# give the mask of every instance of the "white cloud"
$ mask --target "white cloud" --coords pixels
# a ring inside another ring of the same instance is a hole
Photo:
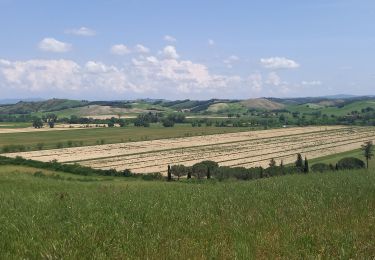
[[[301,84],[305,86],[317,86],[322,85],[322,82],[317,80],[313,80],[315,81],[302,81]]]
[[[223,63],[227,65],[228,68],[232,68],[234,63],[238,62],[240,59],[239,57],[235,55],[232,55],[227,58],[228,59],[223,60]]]
[[[150,49],[140,44],[137,44],[135,47],[135,51],[139,53],[149,53],[150,51]]]
[[[257,72],[251,74],[250,75],[247,79],[247,82],[250,87],[252,91],[257,92],[261,92],[263,88],[263,79],[261,73]]]
[[[208,45],[210,46],[214,46],[215,45],[215,41],[211,39],[208,39]]]
[[[274,86],[278,86],[282,83],[281,80],[281,79],[277,73],[273,72],[272,72],[268,74],[266,81],[266,83]]]
[[[261,65],[265,68],[270,69],[292,69],[300,67],[300,65],[296,62],[294,60],[288,59],[284,57],[271,57],[269,58],[261,58],[260,61]]]
[[[32,93],[29,95],[48,95],[48,93],[64,93],[64,95],[71,95],[90,96],[93,92],[98,98],[107,95],[114,98],[123,93],[159,93],[164,97],[170,97],[179,93],[215,93],[218,89],[232,91],[234,87],[240,87],[241,77],[234,75],[229,76],[211,73],[206,65],[186,60],[166,59],[153,56],[133,58],[132,63],[122,67],[110,65],[97,61],[89,61],[82,65],[70,60],[34,60],[18,61],[0,60],[0,87],[4,93]]]
[[[175,37],[174,39],[174,37],[169,35],[165,35],[164,38],[165,41],[170,42],[172,43],[177,41]]]
[[[70,34],[81,36],[95,36],[96,34],[96,32],[92,29],[85,27],[79,27],[81,28],[70,29],[66,30],[65,33]]]
[[[116,44],[111,47],[111,53],[117,55],[125,55],[130,53],[130,50],[126,45],[122,44]]]
[[[168,59],[178,59],[179,57],[179,56],[177,52],[175,47],[171,45],[166,46],[163,50],[163,52],[164,56]]]
[[[71,44],[62,42],[57,40],[53,38],[44,38],[43,40],[39,42],[38,46],[41,50],[49,52],[59,52],[57,53],[67,52],[71,50],[72,46]]]

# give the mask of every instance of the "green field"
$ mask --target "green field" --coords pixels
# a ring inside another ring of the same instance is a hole
[[[354,157],[360,159],[365,162],[366,162],[366,159],[364,158],[363,151],[360,149],[350,151],[336,154],[335,154],[318,158],[312,159],[308,162],[310,162],[310,165],[312,165],[316,163],[320,163],[331,164],[335,165],[339,160],[345,157]],[[371,170],[375,170],[375,160],[370,160],[369,163],[369,167]]]
[[[374,258],[375,252],[375,172],[366,170],[304,175],[292,175],[252,181],[202,182],[180,182],[142,181],[131,179],[113,179],[69,176],[59,172],[60,179],[55,178],[57,173],[43,171],[47,177],[37,177],[32,174],[36,169],[13,166],[0,166],[0,259],[32,259],[43,258],[90,259],[94,258],[167,259],[225,259],[286,258],[290,259],[313,258]]]
[[[134,141],[138,141],[158,139],[182,137],[213,134],[234,132],[249,131],[249,128],[229,127],[191,127],[191,125],[185,124],[181,124],[171,128],[166,128],[159,125],[153,125],[147,128],[143,127],[137,127],[131,126],[123,128],[104,128],[88,129],[66,130],[62,130],[38,132],[12,133],[0,134],[0,151],[3,146],[14,145],[24,145],[28,151],[37,149],[37,143],[44,143],[43,149],[49,149],[56,148],[58,143],[62,143],[64,147],[67,147],[67,142],[71,141],[73,146],[87,146],[102,143],[116,143]]]

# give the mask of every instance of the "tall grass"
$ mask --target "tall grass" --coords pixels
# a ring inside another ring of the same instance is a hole
[[[78,259],[104,258],[179,259],[238,258],[242,259],[257,258],[374,258],[375,252],[375,173],[366,171],[346,172],[337,172],[326,174],[295,175],[258,180],[250,182],[217,182],[213,181],[159,182],[126,181],[122,179],[110,181],[84,182],[35,177],[31,174],[15,172],[15,167],[0,166],[0,259],[19,258],[55,258]]]

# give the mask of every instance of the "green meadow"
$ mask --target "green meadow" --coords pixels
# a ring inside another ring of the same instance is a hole
[[[0,149],[6,146],[21,145],[25,147],[25,150],[38,150],[38,144],[43,144],[43,149],[51,149],[72,146],[86,146],[98,144],[127,142],[160,139],[204,135],[226,133],[233,132],[248,131],[252,129],[241,127],[193,127],[188,124],[180,124],[170,128],[166,128],[158,124],[154,124],[150,127],[138,127],[130,126],[122,128],[99,128],[85,129],[63,130],[56,130],[39,132],[7,133],[0,134]]]
[[[17,166],[0,166],[0,259],[90,259],[94,258],[143,259],[267,259],[283,258],[288,259],[317,258],[369,259],[375,257],[375,173],[373,169],[366,170],[289,175],[251,181],[175,181],[170,183],[162,181],[143,181],[131,178],[87,177]]]

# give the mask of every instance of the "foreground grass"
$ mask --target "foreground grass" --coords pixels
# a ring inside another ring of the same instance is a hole
[[[295,175],[245,182],[175,182],[171,183],[116,180],[79,181],[37,177],[31,174],[35,169],[19,168],[12,166],[0,166],[0,259],[19,258],[64,258],[68,259],[117,258],[165,259],[188,258],[292,258],[297,259],[309,257],[338,258],[373,258],[375,254],[375,173],[366,171],[328,173],[324,174]]]
[[[27,150],[37,150],[38,144],[43,144],[43,149],[51,149],[56,148],[59,143],[64,147],[68,147],[68,142],[74,146],[85,146],[106,143],[114,143],[149,140],[192,136],[234,132],[247,131],[252,130],[249,128],[225,127],[192,127],[191,125],[181,124],[171,128],[166,128],[159,125],[154,125],[150,128],[129,126],[124,128],[111,128],[83,129],[59,131],[31,132],[21,133],[12,133],[0,134],[0,153],[2,147],[10,145],[24,145]]]

